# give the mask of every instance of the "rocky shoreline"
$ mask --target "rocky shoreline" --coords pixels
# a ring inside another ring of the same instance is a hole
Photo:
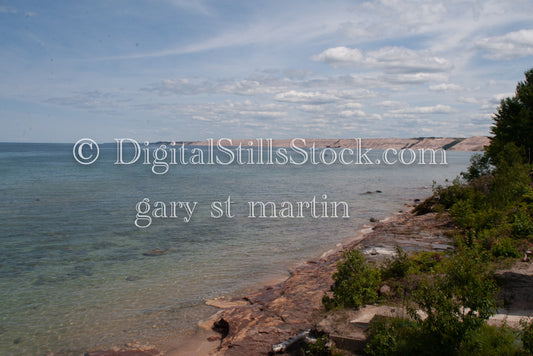
[[[214,328],[221,333],[220,345],[213,355],[266,355],[270,353],[273,345],[280,343],[306,330],[316,327],[322,316],[322,296],[329,292],[333,281],[332,277],[337,263],[346,249],[359,248],[367,255],[368,259],[379,262],[394,253],[394,248],[397,244],[407,250],[415,251],[426,250],[431,251],[452,249],[450,234],[453,228],[447,215],[438,216],[434,213],[417,215],[411,211],[396,215],[387,221],[377,223],[371,230],[334,250],[330,251],[318,260],[312,260],[293,270],[287,280],[274,286],[267,286],[256,293],[237,299],[210,304],[224,308],[212,319]]]
[[[195,337],[185,337],[171,346],[161,347],[159,351],[156,347],[127,344],[125,348],[89,353],[85,356],[146,356],[209,355],[213,356],[266,355],[272,354],[272,347],[310,329],[318,329],[332,335],[340,342],[347,341],[364,343],[364,329],[346,321],[354,319],[370,319],[384,307],[366,307],[359,311],[348,311],[324,316],[321,298],[330,292],[337,263],[345,250],[358,248],[366,255],[368,260],[379,263],[393,254],[397,245],[408,251],[445,251],[454,248],[452,237],[454,227],[448,214],[428,213],[417,215],[411,207],[409,211],[400,213],[383,221],[376,221],[373,227],[362,230],[348,241],[325,253],[318,259],[308,261],[292,270],[286,280],[262,288],[253,293],[230,299],[220,298],[205,302],[221,309],[209,319],[199,323],[199,328]],[[518,262],[516,266],[498,273],[503,279],[501,297],[510,301],[509,292],[515,299],[489,322],[515,324],[521,317],[533,314],[529,306],[533,298],[533,286],[530,282],[533,277],[533,264]]]
[[[408,250],[430,250],[450,248],[451,239],[447,235],[452,227],[448,218],[444,216],[438,217],[433,213],[418,216],[412,211],[399,213],[382,221],[374,221],[374,226],[363,230],[333,250],[327,251],[318,259],[308,261],[290,271],[289,277],[284,281],[264,287],[253,293],[231,299],[219,298],[205,303],[222,309],[208,320],[199,323],[197,335],[166,346],[162,345],[157,350],[154,346],[127,344],[123,347],[110,350],[86,353],[86,356],[110,356],[199,355],[268,355],[272,346],[288,339],[304,330],[313,328],[321,318],[322,296],[329,291],[333,282],[332,276],[335,271],[336,265],[345,250],[355,248],[361,248],[368,258],[377,262],[392,254],[397,244]],[[191,343],[203,343],[196,347]]]

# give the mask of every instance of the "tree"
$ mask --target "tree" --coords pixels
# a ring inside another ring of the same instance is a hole
[[[526,80],[517,84],[515,96],[508,98],[502,100],[497,111],[493,116],[494,124],[491,128],[491,131],[494,136],[491,138],[491,142],[487,149],[487,153],[492,162],[497,166],[499,162],[499,154],[507,144],[514,143],[522,152],[523,163],[533,163],[533,68],[525,72]]]
[[[326,309],[332,309],[336,307],[355,308],[359,308],[361,305],[375,302],[378,297],[378,291],[381,280],[380,275],[380,270],[368,262],[362,252],[355,248],[344,253],[342,258],[337,264],[337,272],[334,273],[333,278],[335,282],[333,290],[333,299],[324,294],[322,301]]]
[[[416,303],[417,307],[425,313],[426,318],[422,319],[416,308],[408,307],[410,316],[416,321],[419,327],[419,342],[417,354],[446,355],[453,355],[457,353],[461,345],[470,333],[480,328],[485,322],[496,310],[496,295],[498,288],[482,258],[473,251],[465,250],[447,261],[446,274],[428,276],[422,281],[419,289],[414,292],[413,299]]]

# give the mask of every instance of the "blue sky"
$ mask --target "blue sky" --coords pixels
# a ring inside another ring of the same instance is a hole
[[[370,1],[215,1],[162,0],[93,1],[0,1],[0,141],[43,142],[73,142],[83,137],[109,142],[116,137],[129,137],[141,140],[202,140],[208,138],[374,137],[463,136],[488,135],[492,116],[501,98],[513,95],[516,84],[533,65],[533,2],[515,1],[422,1],[392,0]]]

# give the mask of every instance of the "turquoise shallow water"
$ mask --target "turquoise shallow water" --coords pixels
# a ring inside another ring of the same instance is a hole
[[[191,328],[197,321],[214,311],[202,303],[207,298],[229,295],[272,278],[285,276],[287,269],[301,261],[319,256],[325,251],[355,234],[371,217],[383,218],[397,211],[414,198],[422,199],[430,193],[433,180],[452,179],[467,166],[471,153],[447,151],[448,165],[311,165],[173,165],[166,175],[155,175],[144,165],[117,166],[113,164],[116,152],[113,144],[101,145],[101,156],[95,164],[86,167],[73,161],[71,144],[16,144],[0,143],[0,355],[33,355],[51,353],[78,354],[84,350],[121,345],[133,339],[147,341]],[[350,218],[293,218],[248,218],[247,201],[308,201],[314,197],[321,202],[323,193],[328,195],[327,201],[345,201],[349,207]],[[181,219],[154,219],[150,228],[140,229],[134,225],[136,204],[144,198],[154,201],[197,201],[197,207],[190,222],[186,223]],[[210,218],[210,204],[214,201],[225,201],[231,195],[233,218]],[[145,256],[154,249],[166,251],[160,256]]]

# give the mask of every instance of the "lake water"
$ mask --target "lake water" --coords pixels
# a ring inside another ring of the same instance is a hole
[[[277,165],[255,164],[173,165],[165,175],[152,174],[150,165],[141,164],[115,165],[116,149],[114,144],[101,144],[99,160],[91,165],[81,165],[73,159],[72,144],[32,144],[0,143],[0,355],[34,355],[50,353],[79,354],[83,351],[120,345],[132,340],[147,341],[193,328],[197,321],[213,313],[213,308],[204,305],[204,299],[233,294],[271,279],[286,276],[288,269],[305,260],[314,258],[355,234],[373,217],[379,219],[389,216],[417,198],[422,199],[430,194],[433,180],[441,183],[456,176],[467,167],[471,152],[447,152],[447,165],[393,165],[295,164]],[[303,209],[303,218],[249,218],[249,201],[291,202],[296,210],[297,202],[310,202],[314,196],[317,202],[345,202],[349,208],[349,218],[312,218],[310,209]],[[153,218],[150,226],[142,229],[135,226],[136,205],[146,197],[153,211],[155,201],[165,202],[167,216],[171,215],[171,202],[197,202],[190,221],[185,223],[186,211],[175,203],[177,218]],[[212,218],[211,202],[224,202],[231,196],[231,217]],[[373,160],[383,152],[374,150],[369,155]],[[191,147],[186,147],[187,158],[191,155]]]

